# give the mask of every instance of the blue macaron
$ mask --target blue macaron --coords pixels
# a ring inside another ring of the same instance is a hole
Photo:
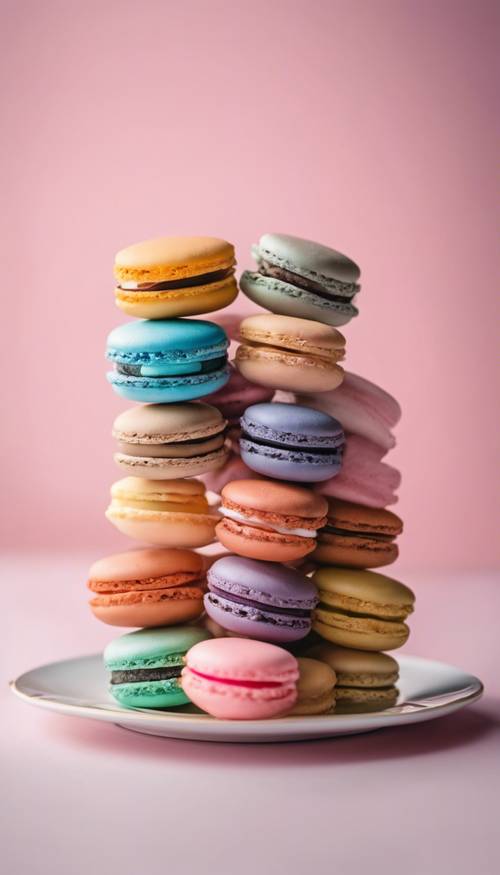
[[[256,271],[244,271],[240,281],[240,288],[251,300],[273,313],[304,318],[335,326],[344,325],[359,312],[352,302],[360,289],[359,283],[360,269],[351,259],[330,247],[290,235],[278,234],[264,234],[252,250],[258,266]]]
[[[230,379],[227,358],[228,338],[223,329],[210,321],[178,318],[169,320],[139,320],[119,326],[110,333],[107,343],[106,357],[115,364],[115,369],[106,375],[116,393],[128,399],[143,403],[171,403],[197,399],[220,389]]]
[[[240,439],[241,457],[248,467],[258,473],[272,478],[300,482],[317,482],[326,480],[336,475],[340,470],[345,439],[341,424],[324,412],[298,405],[275,402],[252,405],[245,412],[241,419],[242,435]]]

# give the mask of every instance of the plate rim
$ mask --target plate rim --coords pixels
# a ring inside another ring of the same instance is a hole
[[[254,730],[259,733],[264,725],[271,731],[278,727],[307,731],[315,726],[319,729],[334,720],[340,731],[342,724],[351,724],[353,717],[361,723],[366,722],[368,726],[375,719],[384,717],[384,721],[399,723],[402,717],[411,715],[418,720],[417,711],[404,713],[399,710],[400,706],[379,711],[339,714],[299,715],[263,720],[219,720],[206,713],[195,714],[170,710],[114,708],[87,704],[75,704],[52,697],[31,695],[20,688],[20,684],[26,676],[34,672],[69,663],[101,658],[101,653],[93,653],[45,663],[22,673],[9,683],[9,687],[16,697],[33,706],[71,716],[101,720],[107,719],[126,728],[132,728],[119,722],[121,717],[136,724],[169,721],[177,726],[188,725],[199,727],[203,724],[219,728],[221,733],[237,726],[237,734]],[[403,653],[398,658],[400,662],[417,662],[459,672],[468,677],[470,692],[464,687],[464,694],[451,701],[439,702],[422,709],[421,714],[429,719],[440,716],[442,711],[446,713],[476,702],[483,695],[484,685],[481,679],[452,664],[424,657]]]

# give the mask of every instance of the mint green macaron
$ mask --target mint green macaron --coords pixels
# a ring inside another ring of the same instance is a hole
[[[104,653],[104,666],[111,673],[110,694],[125,708],[168,708],[188,704],[189,700],[178,682],[184,663],[184,656],[190,648],[201,641],[211,637],[207,631],[193,626],[164,627],[141,629],[121,636],[106,646]]]

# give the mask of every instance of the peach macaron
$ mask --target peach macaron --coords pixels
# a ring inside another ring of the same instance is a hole
[[[230,482],[222,490],[219,511],[223,518],[216,526],[216,537],[228,550],[242,556],[259,560],[279,562],[291,562],[305,557],[315,549],[317,531],[326,524],[327,500],[310,489],[281,481],[244,479]]]
[[[190,550],[167,548],[134,550],[109,556],[95,562],[89,570],[88,586],[94,595],[89,604],[96,618],[110,625],[124,627],[151,627],[175,625],[197,619],[203,611],[203,597],[206,587],[206,564],[203,557]]]

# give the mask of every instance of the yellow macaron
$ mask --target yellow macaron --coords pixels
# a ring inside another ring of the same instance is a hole
[[[135,244],[119,251],[116,256],[114,272],[117,285],[115,296],[117,306],[131,316],[149,319],[167,319],[175,317],[197,315],[221,309],[232,303],[238,293],[234,275],[235,261],[234,247],[226,241],[212,237],[161,237]]]
[[[106,512],[106,517],[120,532],[142,542],[165,547],[187,547],[191,548],[204,546],[212,542],[215,536],[215,527],[221,518],[218,514],[211,510],[206,497],[204,483],[194,479],[154,480],[131,476],[118,481],[111,487],[111,502]]]
[[[313,629],[323,638],[341,646],[370,651],[392,650],[404,645],[409,635],[409,629],[405,621],[414,608],[415,596],[408,587],[396,580],[374,572],[336,567],[324,567],[315,572],[312,579],[318,588],[320,601],[314,613]]]

